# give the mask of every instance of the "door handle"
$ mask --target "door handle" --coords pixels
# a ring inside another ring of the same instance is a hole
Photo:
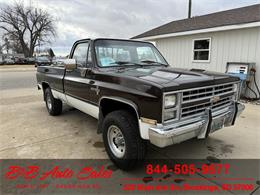
[[[92,85],[96,82],[92,80],[88,83]]]
[[[49,72],[49,69],[44,69],[44,72]]]

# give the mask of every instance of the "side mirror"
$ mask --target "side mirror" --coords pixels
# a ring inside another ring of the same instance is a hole
[[[65,69],[71,71],[77,68],[76,60],[74,59],[67,59],[64,61],[64,65]]]

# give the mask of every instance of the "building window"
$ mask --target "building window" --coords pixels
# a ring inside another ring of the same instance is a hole
[[[211,38],[206,38],[202,39],[197,39],[193,40],[193,61],[196,62],[209,62],[210,60],[210,50],[211,42]]]

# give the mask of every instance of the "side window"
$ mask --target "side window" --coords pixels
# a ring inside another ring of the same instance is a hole
[[[73,53],[73,54],[72,58],[76,60],[78,67],[84,67],[86,66],[87,58],[88,49],[89,43],[79,43],[76,47]]]

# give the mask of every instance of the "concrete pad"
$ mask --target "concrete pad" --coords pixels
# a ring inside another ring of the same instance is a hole
[[[62,116],[53,117],[48,114],[41,94],[35,89],[27,90],[28,95],[24,94],[21,96],[14,97],[14,91],[10,90],[10,97],[8,98],[9,89],[0,99],[0,124],[0,157],[3,158],[104,158],[104,156],[107,158],[101,138],[96,132],[97,126],[97,120],[77,110],[71,110],[71,107],[65,106]],[[33,96],[31,91],[35,91]]]
[[[30,71],[34,70],[35,72],[36,68],[35,65],[0,65],[0,72],[8,72],[12,71],[16,72],[23,71]]]
[[[246,109],[242,114],[237,120],[235,126],[227,127],[216,132],[210,135],[207,139],[203,140],[194,139],[162,149],[152,146],[157,151],[166,155],[170,158],[187,158],[204,159],[210,156],[218,158],[224,158],[247,159],[260,159],[260,145],[258,144],[260,139],[260,106],[246,104]]]

